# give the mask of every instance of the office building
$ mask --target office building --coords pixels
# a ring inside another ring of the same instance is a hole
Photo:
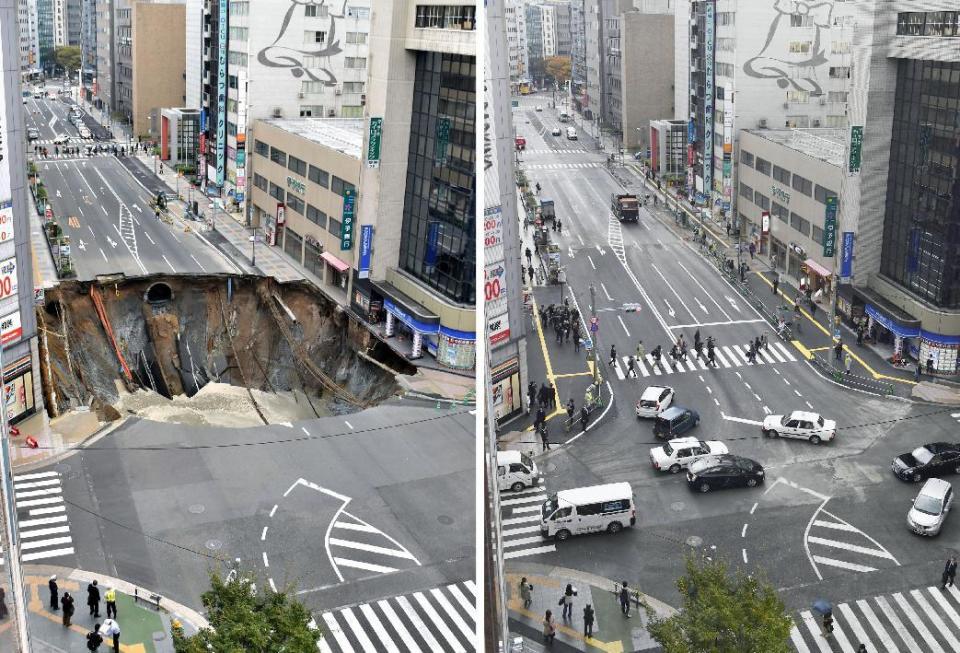
[[[54,73],[56,66],[54,57],[56,44],[55,39],[54,0],[36,0],[39,60],[39,65],[44,74],[49,75]]]
[[[191,108],[201,108],[201,95],[203,88],[202,74],[203,68],[203,51],[204,39],[203,35],[204,17],[204,0],[185,0],[185,25],[184,29],[185,39],[185,106]]]
[[[651,120],[649,124],[649,146],[650,152],[649,161],[650,169],[661,179],[666,181],[668,185],[681,185],[685,182],[686,172],[687,138],[687,120],[662,120]]]
[[[619,15],[618,22],[620,27],[619,46],[610,42],[611,66],[619,60],[619,74],[613,76],[611,91],[610,121],[615,129],[621,132],[623,146],[630,151],[639,150],[644,153],[651,147],[649,121],[674,115],[673,93],[674,79],[674,15],[666,9],[666,3],[651,3],[642,10],[634,8]],[[621,51],[615,52],[617,46]]]
[[[524,4],[528,69],[531,80],[540,88],[545,82],[545,73],[543,59],[546,55],[544,43],[543,13],[538,5]]]
[[[19,36],[20,71],[24,80],[34,77],[40,72],[40,59],[37,6],[37,0],[17,0],[17,15]]]
[[[527,80],[529,75],[529,54],[527,46],[526,21],[525,5],[523,0],[507,0],[504,4],[504,9],[506,28],[506,38],[508,53],[508,59],[512,86],[516,89],[521,81]]]
[[[585,0],[570,0],[570,9],[571,53],[571,96],[573,105],[577,112],[582,111],[582,96],[585,89],[587,76],[586,59],[586,31]]]
[[[97,41],[96,0],[81,0],[81,13],[80,42],[82,61],[82,90],[87,101],[91,101],[93,81],[96,75]]]
[[[189,175],[194,173],[197,167],[199,152],[199,134],[200,118],[198,109],[184,108],[161,108],[159,132],[160,159],[172,166],[180,168],[184,173]]]
[[[673,118],[685,121],[689,120],[690,82],[690,52],[691,48],[689,35],[691,14],[690,8],[691,0],[675,0],[673,4],[674,20],[674,111]]]

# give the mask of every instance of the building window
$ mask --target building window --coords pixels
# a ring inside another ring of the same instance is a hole
[[[811,45],[811,41],[791,41],[789,44],[789,53],[801,53],[805,54],[809,53]]]
[[[239,66],[246,67],[248,63],[247,54],[234,51],[228,51],[228,63],[233,66]],[[236,86],[231,86],[231,88],[236,88]]]
[[[903,35],[918,36],[923,35],[925,16],[924,12],[904,12],[898,14],[897,35]]]
[[[741,150],[740,162],[745,165],[752,168],[754,167],[754,155],[746,150]]]
[[[824,126],[830,128],[845,128],[847,125],[847,115],[829,115],[825,117]]]
[[[960,12],[954,11],[938,11],[936,12],[928,12],[926,15],[923,34],[925,36],[954,37],[960,35],[960,22],[958,19]]]
[[[362,94],[364,91],[364,82],[348,82],[344,81],[342,85],[342,93],[358,93]]]
[[[797,214],[792,212],[790,214],[790,224],[792,228],[806,236],[810,236],[810,223]]]
[[[286,254],[295,260],[298,264],[302,263],[302,244],[303,240],[301,235],[291,229],[288,226],[284,228],[284,250]]]
[[[306,176],[307,172],[307,163],[291,155],[288,158],[287,168],[300,176]]]
[[[325,31],[318,31],[310,30],[305,32],[305,43],[310,44],[321,44],[325,43],[326,35]]]
[[[719,26],[729,26],[735,24],[735,12],[716,12],[716,24]]]
[[[783,206],[776,202],[772,202],[771,213],[777,217],[782,221],[786,223],[789,221],[789,212],[787,208]]]
[[[291,192],[286,192],[286,206],[301,215],[304,215],[305,208],[304,207],[304,202],[298,197]]]
[[[850,79],[850,74],[851,68],[848,66],[841,67],[829,67],[829,77],[835,79]]]
[[[831,44],[831,54],[848,54],[850,51],[850,43],[847,41],[833,41]]]
[[[305,106],[301,106],[299,110],[300,117],[322,117],[324,114],[323,109],[325,108],[321,105],[307,105]]]
[[[791,173],[787,170],[776,165],[773,165],[773,178],[777,181],[781,183],[789,186],[790,183]]]
[[[329,173],[310,164],[308,175],[309,180],[325,188],[329,188]]]
[[[369,19],[370,15],[370,10],[366,7],[356,7],[350,6],[347,13],[348,17],[355,17],[362,20]]]
[[[346,190],[355,190],[355,187],[351,184],[334,175],[332,178],[332,182],[330,188],[331,192],[332,192],[343,197]]]
[[[249,1],[235,1],[229,3],[229,16],[247,16],[249,13]]]
[[[262,141],[256,139],[254,147],[256,153],[266,158],[269,158],[269,151],[270,149],[269,145]]]
[[[755,190],[754,199],[754,203],[759,206],[762,210],[769,211],[770,209],[770,198]]]
[[[328,216],[328,227],[327,229],[329,233],[339,238],[341,234],[341,222],[331,216]]]
[[[741,181],[739,185],[739,195],[753,202],[754,196],[754,192],[752,188]]]
[[[286,168],[286,153],[279,149],[275,147],[270,147],[270,160],[279,165]]]
[[[327,216],[324,212],[309,204],[306,204],[306,219],[322,228],[326,228],[327,224]]]
[[[227,121],[226,126],[226,131],[227,135],[232,136],[236,136],[237,132],[237,126],[234,122]]]
[[[367,44],[367,33],[363,32],[346,32],[346,44]]]
[[[823,229],[813,224],[812,228],[812,232],[811,236],[815,243],[822,245],[823,239]]]
[[[848,92],[844,91],[828,91],[828,102],[835,103],[846,103],[848,98]]]
[[[230,40],[234,40],[246,42],[248,39],[248,28],[235,26],[230,26],[228,30],[229,38]]]
[[[809,27],[813,25],[812,20],[812,16],[808,14],[791,14],[790,19],[791,27]]]
[[[770,162],[757,156],[756,161],[756,169],[759,173],[770,176],[771,172],[772,167]]]
[[[268,183],[266,179],[262,176],[255,173],[254,176],[254,183],[255,187],[265,192],[269,191],[268,190]]]
[[[329,15],[329,7],[326,5],[309,4],[304,7],[305,13],[304,12],[305,17],[319,17],[324,18]]]
[[[323,81],[302,81],[300,93],[305,95],[322,93],[326,87]]]
[[[344,118],[363,118],[363,105],[345,105],[340,108],[339,117]]]
[[[819,185],[815,186],[814,198],[819,202],[826,204],[827,198],[830,197],[837,197],[836,192],[825,188]]]
[[[285,192],[283,188],[271,182],[269,184],[269,195],[282,203],[285,199]]]
[[[344,57],[344,67],[350,69],[362,69],[366,68],[366,57]]]
[[[810,197],[813,197],[813,185],[811,181],[797,174],[793,174],[792,181],[792,188]]]
[[[788,102],[805,104],[809,102],[810,95],[809,91],[803,90],[793,90],[787,92],[787,100]]]

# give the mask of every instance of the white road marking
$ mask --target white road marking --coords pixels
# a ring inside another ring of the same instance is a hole
[[[918,651],[922,650],[921,648],[904,625],[894,610],[890,606],[884,596],[878,596],[873,599],[882,612],[893,626],[895,631],[906,644],[909,651]]]
[[[658,275],[672,292],[683,307],[690,315],[695,322],[697,318],[693,313],[676,290],[670,283],[655,264],[651,263],[651,267]]]
[[[275,504],[272,508],[268,516],[272,518],[276,512],[278,508],[278,504]]]
[[[169,261],[165,255],[162,255],[163,260],[165,261],[174,273],[178,272],[177,271],[174,267]]]
[[[578,239],[581,245],[581,246],[585,246],[585,243],[581,235],[578,232],[577,237]]]
[[[608,301],[614,301],[602,281],[601,280],[600,285]]]
[[[348,540],[344,540],[337,538],[330,538],[330,544],[347,548],[365,551],[382,555],[413,560],[416,558],[407,551],[394,549]]]
[[[99,250],[105,262],[108,262],[108,260],[102,248],[99,248]]]
[[[272,592],[277,593],[277,589],[276,586],[272,577],[271,577],[269,578],[268,579],[268,583],[270,587]]]
[[[372,608],[369,604],[360,604],[359,609],[373,629],[383,647],[376,647],[376,650],[388,651],[390,653],[400,653],[398,647],[394,644],[390,635]]]
[[[810,611],[803,611],[800,614],[806,627],[813,637],[821,653],[832,653],[832,649],[827,641],[822,635],[814,617]]]
[[[829,539],[813,536],[808,536],[807,541],[815,544],[819,544],[823,546],[840,549],[887,559],[895,559],[890,553],[884,550],[879,550]]]
[[[68,519],[66,515],[59,515],[61,516],[34,519],[24,520],[19,520],[18,527],[23,529],[52,524],[65,523]]]
[[[796,396],[801,397],[802,397],[801,393],[798,390],[794,389]]]
[[[190,254],[191,258],[195,261],[202,271],[206,272],[207,271],[205,267],[196,259],[194,255]]]
[[[772,414],[772,412],[765,404],[763,407],[763,410],[766,416]]]
[[[947,627],[946,625],[919,590],[914,589],[910,593],[921,609],[933,623],[935,628],[947,641],[950,646],[952,651],[960,651],[960,643]]]
[[[849,524],[843,523],[820,520],[815,520],[812,525],[830,529],[852,532],[859,532],[858,529]]]
[[[262,532],[261,537],[261,541],[265,541],[265,540],[269,526],[264,526]]]
[[[156,244],[151,237],[148,232],[144,231],[144,235],[150,242],[152,244],[155,246],[156,246]]]
[[[631,335],[624,322],[621,316],[618,315],[617,318],[621,325],[628,338],[632,336]]]
[[[741,536],[743,538],[745,538],[748,526],[748,523],[744,523],[743,526]]]
[[[742,548],[742,555],[744,564],[748,564],[748,558],[746,548]]]
[[[349,422],[345,420],[344,422],[347,426],[349,428],[352,430],[354,430],[354,428]]]
[[[814,407],[812,405],[809,401],[804,402],[806,403],[807,407],[813,410]]]
[[[890,637],[882,624],[877,617],[868,603],[864,600],[857,600],[857,605],[868,622],[881,641],[887,649],[889,653],[899,653],[899,650]]]
[[[355,560],[337,557],[332,558],[338,567],[345,567],[352,568],[383,574],[397,571],[396,568],[373,564]]]
[[[799,653],[810,653],[810,651],[803,639],[801,634],[796,624],[792,624],[790,634],[791,640],[798,652]]]
[[[753,515],[755,511],[758,506],[758,502],[755,502],[751,508],[749,514],[752,515]]]
[[[732,416],[726,415],[725,413],[721,413],[721,415],[724,420],[736,422],[750,425],[759,426],[763,425],[763,421],[754,420]]]
[[[926,650],[938,653],[944,653],[944,649],[939,644],[911,606],[899,591],[892,595],[894,599],[901,607],[911,621],[913,625],[925,641],[928,647]]]
[[[852,563],[816,555],[812,556],[814,561],[822,565],[830,566],[853,571],[864,573],[876,571],[876,568]]]
[[[263,564],[265,568],[269,568],[269,563],[267,555],[268,554],[264,551],[262,554]]]
[[[590,263],[590,264],[594,271],[595,270],[597,269],[590,255],[587,255],[588,260]]]

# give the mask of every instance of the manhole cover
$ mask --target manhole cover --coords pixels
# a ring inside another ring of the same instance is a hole
[[[686,544],[691,547],[696,548],[700,547],[703,543],[703,539],[698,536],[691,536],[686,539]]]
[[[685,502],[675,502],[671,504],[671,508],[673,511],[680,512],[684,510],[685,506]]]
[[[440,524],[445,525],[450,525],[454,523],[454,519],[448,516],[444,515],[440,515],[437,519]]]
[[[207,549],[214,550],[218,550],[222,548],[223,543],[220,540],[212,539],[207,541],[205,545]]]
[[[188,511],[193,514],[202,514],[205,510],[205,506],[202,504],[193,504],[188,507]]]

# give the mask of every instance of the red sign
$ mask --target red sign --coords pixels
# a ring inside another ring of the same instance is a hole
[[[47,206],[45,210],[45,215],[46,219],[51,220],[53,219],[53,212],[51,207]]]
[[[276,211],[276,222],[279,227],[285,224],[285,205],[278,203]]]
[[[767,235],[770,230],[770,215],[769,211],[761,211],[761,220],[762,234]]]

